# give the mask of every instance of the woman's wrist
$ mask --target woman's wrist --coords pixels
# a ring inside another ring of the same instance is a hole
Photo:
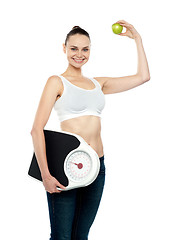
[[[135,41],[141,41],[142,39],[140,35],[141,34],[137,34],[134,38]]]
[[[42,170],[41,177],[42,175],[42,180],[50,178],[51,174],[50,174],[49,170],[43,172]]]

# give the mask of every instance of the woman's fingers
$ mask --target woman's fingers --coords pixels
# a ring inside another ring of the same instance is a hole
[[[136,30],[132,24],[130,24],[124,20],[120,20],[115,23],[118,23],[122,26],[126,28],[126,32],[125,33],[121,33],[117,35],[128,36],[130,38],[135,39],[139,34]]]
[[[129,28],[130,28],[134,27],[130,24],[119,23],[121,26]]]
[[[57,192],[61,192],[61,190],[58,190],[57,187],[61,188],[62,189],[66,189],[66,187],[62,185],[59,181],[56,181],[56,190]]]
[[[116,22],[119,23],[121,23],[130,24],[124,20],[120,20]]]
[[[58,192],[59,193],[62,191],[60,190],[58,190],[57,187],[61,188],[62,190],[65,189],[67,188],[61,184],[56,178],[51,175],[50,176],[44,179],[43,180],[43,184],[45,188],[46,191],[50,193]]]
[[[130,28],[133,28],[133,25],[132,25],[127,22],[123,20],[120,20],[116,22],[123,26]]]
[[[121,33],[117,35],[127,36],[127,34],[125,33]]]

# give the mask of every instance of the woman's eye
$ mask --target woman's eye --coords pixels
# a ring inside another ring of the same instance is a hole
[[[77,49],[73,48],[71,48],[72,51],[73,49],[73,51]],[[88,49],[84,49],[84,51],[88,51]]]

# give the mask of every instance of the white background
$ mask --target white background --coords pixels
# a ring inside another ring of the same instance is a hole
[[[78,25],[86,30],[90,34],[91,40],[91,53],[89,61],[82,69],[84,75],[88,77],[99,77],[104,76],[113,77],[133,75],[137,72],[137,50],[134,40],[124,36],[118,36],[112,32],[111,25],[115,22],[123,19],[134,26],[141,35],[150,70],[151,80],[140,86],[124,92],[106,95],[106,104],[102,114],[102,138],[104,147],[106,170],[106,183],[99,211],[89,233],[89,240],[103,240],[107,239],[128,240],[174,240],[174,163],[173,142],[174,138],[173,95],[173,62],[174,46],[172,1],[140,1],[136,0],[128,1],[74,1],[50,1],[40,0],[18,1],[3,1],[0,5],[1,36],[0,41],[0,51],[1,69],[0,74],[1,82],[0,89],[1,131],[0,135],[1,139],[1,202],[0,206],[1,226],[0,234],[2,239],[48,240],[50,232],[49,219],[45,189],[41,183],[31,178],[27,175],[33,152],[32,139],[30,133],[41,94],[48,78],[52,75],[61,74],[66,70],[68,63],[62,47],[67,34],[74,25]],[[58,119],[54,109],[44,129],[60,130]]]

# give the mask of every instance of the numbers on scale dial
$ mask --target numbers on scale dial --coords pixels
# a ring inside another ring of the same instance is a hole
[[[82,151],[78,151],[70,155],[70,156],[67,161],[67,165],[66,167],[67,173],[69,178],[75,181],[79,181],[83,180],[87,177],[90,172],[92,164],[91,159],[91,158],[86,152]]]

